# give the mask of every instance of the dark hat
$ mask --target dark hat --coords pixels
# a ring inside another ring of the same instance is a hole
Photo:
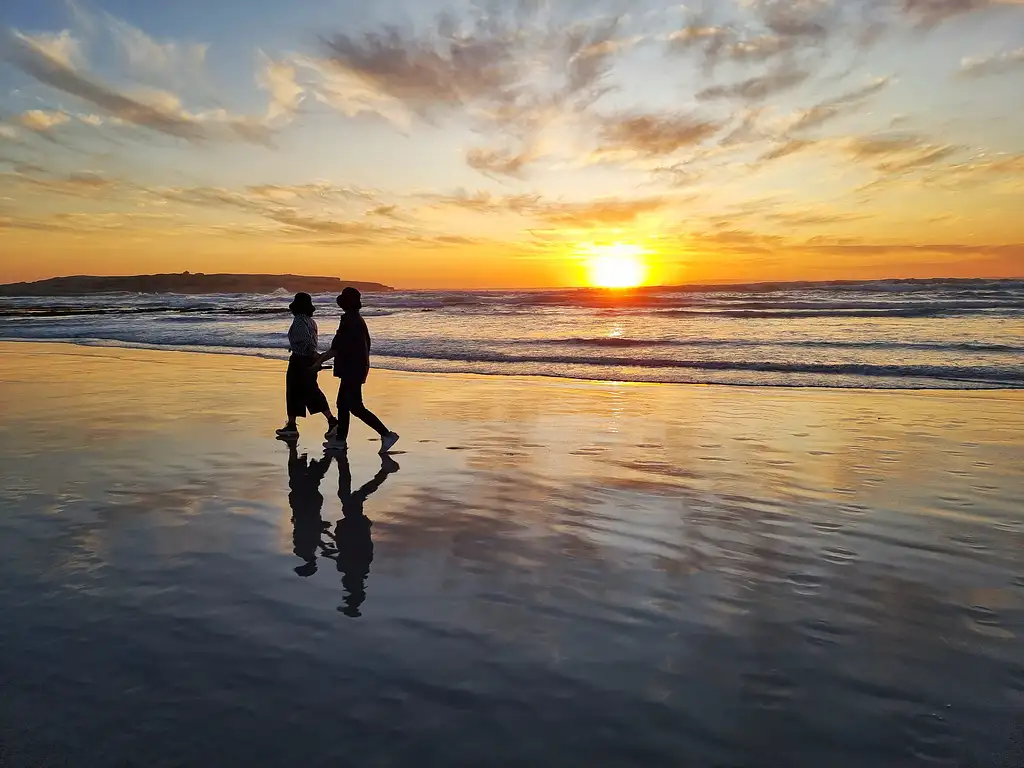
[[[315,311],[311,296],[308,293],[300,292],[295,295],[294,301],[288,306],[293,314],[297,314],[312,315]]]
[[[337,298],[337,305],[343,309],[357,309],[361,308],[361,294],[358,289],[350,286],[343,289],[342,293]]]

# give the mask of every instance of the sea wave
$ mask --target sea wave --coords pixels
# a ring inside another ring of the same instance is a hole
[[[765,339],[685,339],[653,338],[649,339],[614,337],[571,337],[560,339],[540,340],[523,338],[515,341],[520,344],[546,346],[622,348],[664,347],[683,348],[768,347],[820,349],[881,350],[891,351],[908,350],[946,352],[993,352],[1013,354],[1024,354],[1024,346],[975,342],[956,342],[856,341],[810,339],[793,340]]]
[[[437,291],[376,294],[367,300],[375,364],[395,369],[642,381],[717,383],[742,385],[928,388],[1024,387],[1024,280],[981,280],[977,281],[897,281],[856,283],[770,284],[644,289],[617,293],[592,289],[469,292]],[[226,353],[286,358],[287,296],[236,294],[205,296],[161,294],[88,297],[0,297],[0,338]],[[322,342],[332,332],[339,313],[332,295],[316,295]]]
[[[991,366],[887,365],[860,363],[785,362],[765,360],[682,360],[670,358],[585,357],[565,355],[512,355],[492,352],[488,353],[457,354],[450,352],[442,354],[424,354],[411,352],[391,356],[409,359],[426,359],[453,362],[478,363],[571,365],[630,368],[683,369],[702,371],[733,371],[761,373],[821,374],[835,376],[869,376],[891,378],[938,379],[952,381],[974,382],[1013,387],[1024,386],[1024,365],[1017,371]]]

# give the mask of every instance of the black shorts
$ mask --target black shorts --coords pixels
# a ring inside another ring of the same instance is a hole
[[[286,376],[286,390],[287,412],[290,419],[304,417],[308,414],[324,413],[329,410],[329,404],[317,381],[317,371],[311,369],[315,360],[314,356],[292,355],[289,361]]]

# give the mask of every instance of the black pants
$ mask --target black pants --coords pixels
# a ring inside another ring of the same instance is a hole
[[[362,384],[353,379],[343,380],[340,383],[337,402],[339,420],[337,434],[338,438],[343,439],[347,437],[350,423],[350,414],[356,416],[382,436],[388,434],[388,429],[376,416],[365,407],[362,397]]]
[[[329,405],[325,396],[319,387],[317,380],[317,372],[312,369],[315,358],[311,356],[292,355],[289,361],[286,376],[286,391],[287,411],[289,419],[307,416],[307,411],[311,414],[329,412]]]

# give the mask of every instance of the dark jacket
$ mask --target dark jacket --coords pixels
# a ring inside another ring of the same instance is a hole
[[[369,370],[369,358],[371,339],[366,323],[358,313],[346,313],[342,318],[337,332],[332,343],[335,354],[333,371],[335,376],[341,379],[362,383],[366,380]]]

